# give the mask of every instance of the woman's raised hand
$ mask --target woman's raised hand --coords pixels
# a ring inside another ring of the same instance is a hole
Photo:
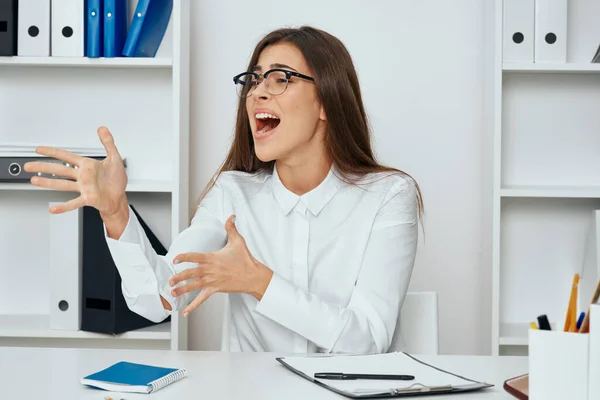
[[[113,217],[123,210],[123,206],[127,204],[126,194],[127,178],[122,158],[117,149],[112,135],[107,128],[102,127],[97,130],[100,140],[107,152],[106,158],[101,161],[81,156],[62,149],[43,146],[36,149],[38,154],[57,159],[69,164],[68,166],[59,163],[45,162],[29,162],[24,165],[24,170],[31,173],[55,174],[57,178],[47,178],[39,176],[32,177],[30,181],[35,186],[63,191],[76,192],[81,194],[76,198],[52,207],[49,212],[56,214],[67,212],[85,206],[90,206],[96,208],[104,219]]]

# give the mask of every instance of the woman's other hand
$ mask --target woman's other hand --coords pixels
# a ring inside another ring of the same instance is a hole
[[[127,177],[122,158],[117,149],[112,135],[107,128],[101,126],[98,130],[98,135],[107,152],[106,158],[101,161],[81,156],[62,149],[43,146],[36,149],[38,154],[57,159],[69,164],[68,166],[59,163],[45,162],[29,162],[24,165],[24,170],[31,173],[55,174],[58,178],[48,178],[37,176],[32,177],[30,181],[35,186],[63,191],[76,192],[80,193],[79,197],[50,208],[50,212],[57,214],[67,212],[83,206],[90,206],[96,208],[103,217],[110,218],[122,210],[123,202],[127,203],[126,196]]]
[[[101,161],[81,156],[62,149],[43,146],[36,149],[38,154],[57,159],[69,164],[69,166],[53,162],[29,162],[24,165],[24,170],[31,173],[55,174],[57,178],[47,178],[39,176],[31,177],[30,182],[35,186],[63,191],[76,192],[81,193],[78,197],[50,208],[50,212],[54,214],[64,213],[85,206],[91,206],[98,210],[105,224],[108,236],[115,239],[120,237],[129,220],[129,208],[126,196],[127,177],[122,158],[117,149],[112,135],[107,128],[102,127],[98,129],[98,135],[107,152],[107,156]]]
[[[272,276],[272,271],[253,257],[250,252],[243,237],[239,233],[234,225],[235,216],[230,216],[224,225],[228,235],[228,241],[225,247],[215,252],[205,253],[185,253],[177,255],[173,260],[174,263],[189,262],[197,263],[197,267],[185,270],[173,276],[169,282],[172,287],[184,281],[188,281],[179,287],[172,289],[172,295],[177,296],[200,289],[202,289],[196,297],[183,311],[184,316],[194,310],[216,292],[227,292],[248,293],[260,300],[264,294]]]

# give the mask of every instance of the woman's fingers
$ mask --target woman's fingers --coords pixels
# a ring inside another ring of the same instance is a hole
[[[176,256],[173,260],[173,264],[178,264],[184,262],[194,262],[199,264],[208,262],[211,256],[210,253],[200,253],[190,252],[188,253],[183,253]]]
[[[169,281],[170,286],[174,286],[183,281],[199,277],[203,274],[203,270],[201,266],[209,264],[212,256],[211,253],[197,253],[191,252],[177,255],[173,260],[173,264],[179,264],[185,262],[192,262],[198,264],[198,267],[194,268],[188,268],[174,275]]]
[[[114,138],[108,128],[104,127],[100,127],[97,132],[101,142],[107,152],[107,155],[113,156],[121,162],[121,157],[117,148],[115,144]]]
[[[175,297],[180,296],[187,293],[192,292],[201,288],[202,286],[202,281],[199,279],[195,279],[179,287],[175,288],[171,290],[171,295]]]
[[[80,196],[76,198],[52,207],[48,210],[53,214],[59,214],[74,210],[81,207],[85,206],[85,200]]]
[[[76,182],[63,179],[54,179],[35,176],[30,179],[31,184],[35,186],[62,191],[79,192],[78,187]]]
[[[50,175],[55,174],[56,176],[65,177],[73,179],[76,179],[77,175],[77,171],[73,168],[68,167],[62,164],[54,162],[29,162],[24,165],[24,171],[32,173],[42,173]]]
[[[203,303],[213,294],[216,292],[215,289],[209,287],[201,290],[200,292],[189,305],[184,308],[183,312],[183,316],[186,317],[189,313],[193,311]]]
[[[172,287],[176,285],[181,282],[200,277],[203,275],[203,271],[201,267],[197,267],[195,268],[189,268],[182,271],[174,275],[169,281],[170,286]]]
[[[63,149],[45,146],[41,146],[36,149],[36,153],[47,156],[53,158],[61,160],[74,166],[80,166],[82,161],[83,161],[84,157],[78,155]]]

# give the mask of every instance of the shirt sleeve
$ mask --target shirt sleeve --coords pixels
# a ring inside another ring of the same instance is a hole
[[[404,180],[402,184],[395,184],[387,195],[375,218],[365,253],[363,263],[351,297],[347,306],[326,302],[313,293],[309,293],[277,274],[273,275],[272,279],[264,295],[257,306],[256,311],[273,320],[311,341],[324,353],[381,353],[386,352],[391,343],[400,310],[407,292],[415,260],[418,241],[418,224],[416,187]]]
[[[158,255],[152,246],[135,214],[130,207],[128,224],[118,240],[106,236],[106,227],[104,227],[106,241],[122,281],[121,289],[128,307],[134,312],[154,322],[161,322],[175,311],[182,309],[197,295],[198,291],[187,293],[181,296],[173,297],[170,293],[172,289],[168,282],[173,275],[186,269],[196,267],[195,263],[186,262],[174,265],[172,261],[179,254],[187,252],[207,252],[219,250],[226,244],[226,233],[222,219],[223,195],[221,187],[216,182],[198,207],[189,227],[177,235],[165,256]],[[166,310],[160,299],[161,295],[171,305],[172,311]],[[183,282],[178,285],[187,284]]]

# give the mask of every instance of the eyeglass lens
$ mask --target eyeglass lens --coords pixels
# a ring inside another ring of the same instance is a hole
[[[288,81],[285,73],[280,71],[271,71],[267,76],[265,84],[266,84],[266,91],[273,95],[278,95],[284,92],[287,86]],[[249,73],[240,77],[236,86],[238,95],[243,98],[250,96],[259,84],[263,81],[262,77],[257,81],[254,75]]]

